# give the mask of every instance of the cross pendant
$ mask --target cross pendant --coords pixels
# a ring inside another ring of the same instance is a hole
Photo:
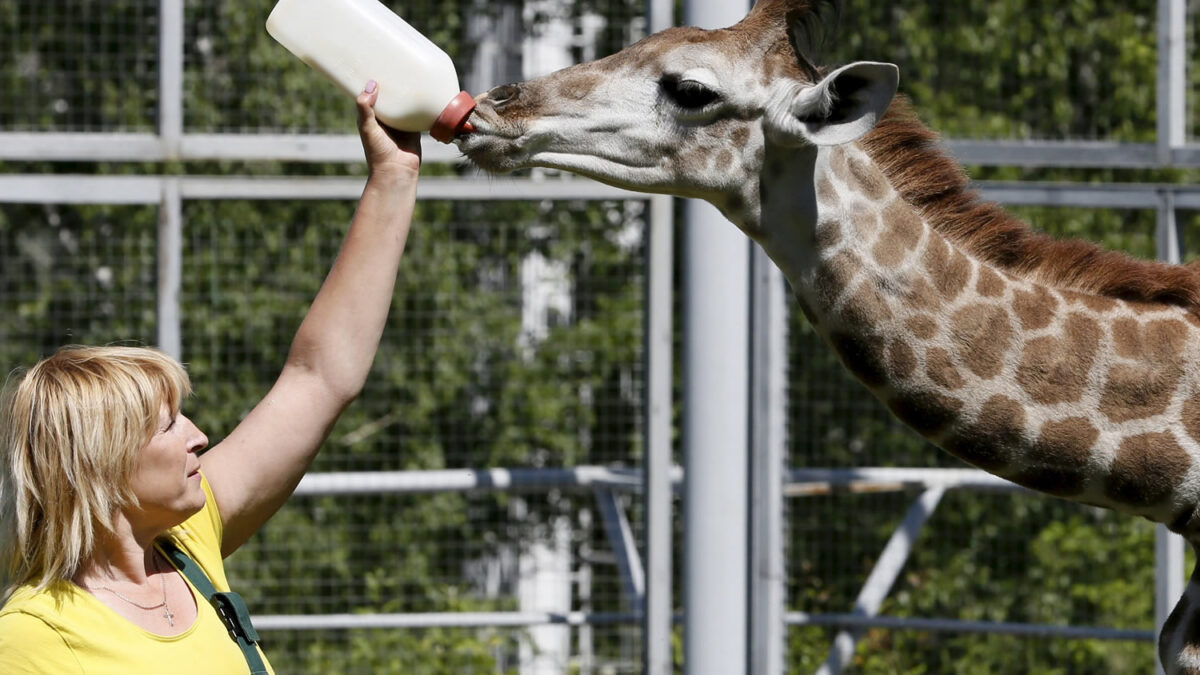
[[[173,619],[174,615],[169,608],[164,606],[164,618],[166,618],[168,622],[169,626],[173,627],[174,623]]]

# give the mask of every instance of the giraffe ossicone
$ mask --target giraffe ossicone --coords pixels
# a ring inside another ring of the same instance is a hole
[[[646,38],[614,55],[481,95],[471,120],[476,131],[455,140],[474,164],[494,172],[539,166],[570,171],[622,188],[708,200],[765,250],[790,283],[802,311],[851,372],[903,422],[939,446],[976,466],[1038,491],[1150,518],[1200,546],[1200,275],[1195,268],[1141,261],[1082,242],[1050,240],[973,193],[960,166],[944,153],[898,91],[896,66],[863,61],[832,69],[814,63],[807,47],[829,1],[760,0],[742,22],[725,29],[672,28]],[[1200,579],[1195,576],[1160,637],[1160,654],[1168,673],[1200,673]]]

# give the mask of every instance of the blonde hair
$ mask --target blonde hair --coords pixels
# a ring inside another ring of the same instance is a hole
[[[112,533],[114,513],[120,508],[137,503],[130,486],[139,453],[155,432],[163,405],[174,415],[192,388],[183,366],[162,352],[151,348],[118,346],[93,347],[69,346],[58,350],[9,383],[0,406],[0,575],[9,591],[20,585],[36,582],[39,589],[74,576],[85,559],[94,553],[100,533]]]

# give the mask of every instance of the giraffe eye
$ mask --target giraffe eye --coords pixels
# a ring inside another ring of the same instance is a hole
[[[687,110],[698,110],[707,106],[720,98],[719,94],[705,85],[694,80],[686,80],[669,76],[662,79],[661,86],[665,94],[677,105]]]

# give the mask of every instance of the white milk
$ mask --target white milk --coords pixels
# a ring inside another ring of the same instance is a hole
[[[448,55],[377,0],[279,0],[266,21],[267,32],[292,53],[326,76],[351,96],[357,96],[371,78],[379,83],[380,92],[375,108],[378,118],[389,126],[405,131],[429,131],[438,141],[449,142],[455,134],[471,130],[465,120],[474,107],[472,96],[460,90],[456,70]]]

